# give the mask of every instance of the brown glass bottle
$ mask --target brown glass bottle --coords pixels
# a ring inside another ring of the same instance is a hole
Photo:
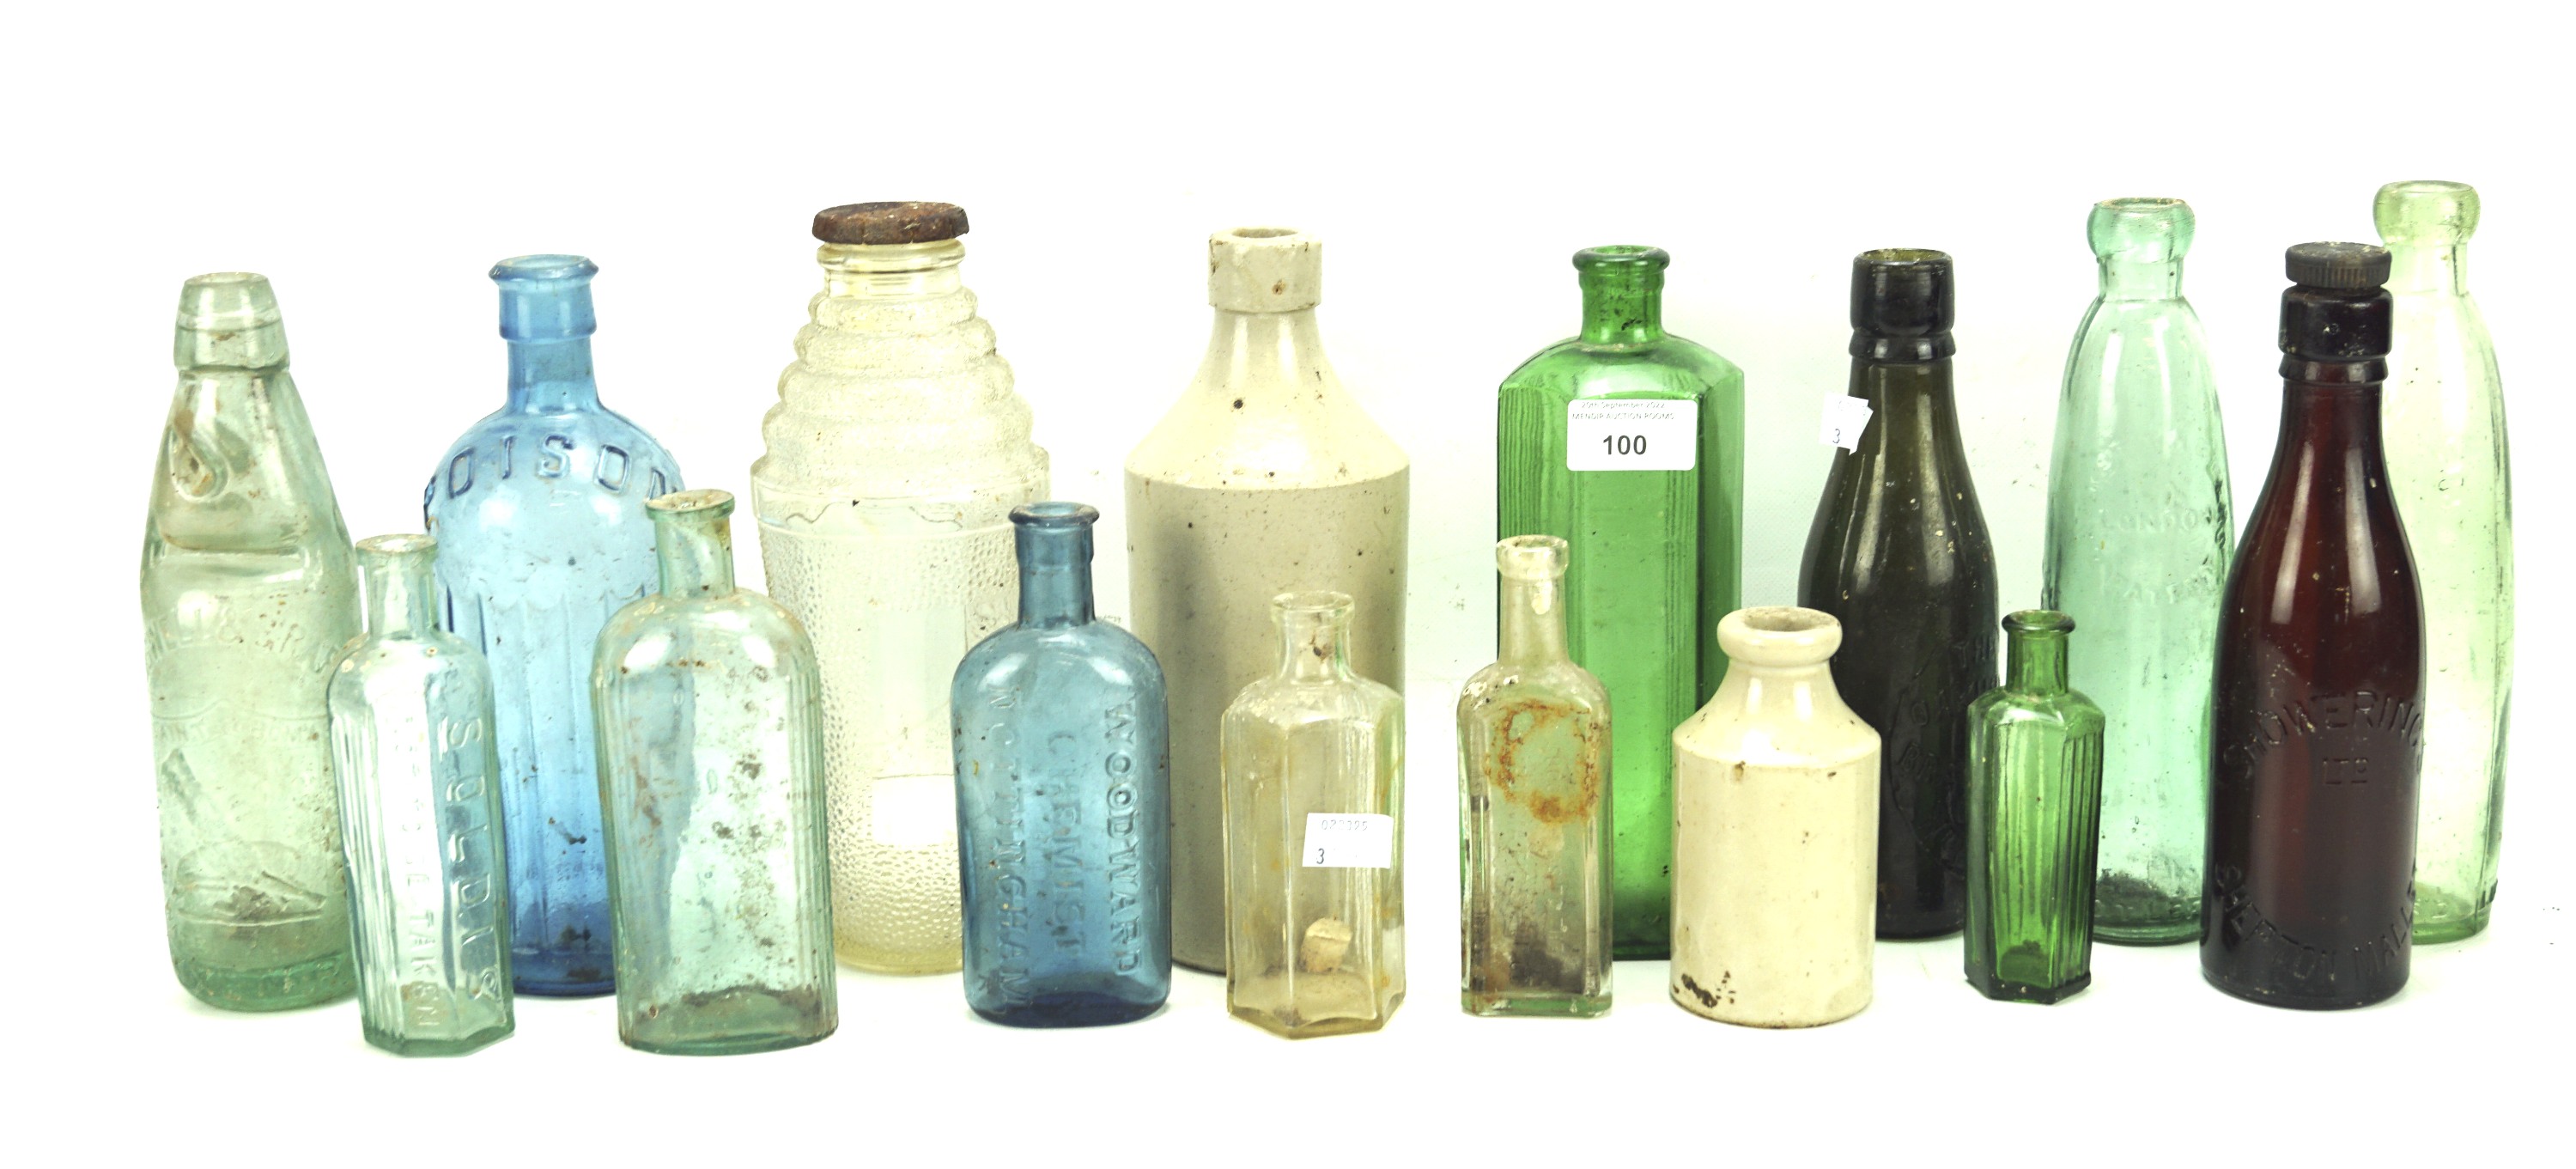
[[[2412,875],[2421,731],[2422,620],[2418,584],[2382,456],[2381,395],[2390,337],[2389,255],[2378,247],[2336,243],[2291,247],[2279,337],[2285,386],[2278,446],[2265,485],[2234,561],[2225,596],[2215,676],[2212,798],[2201,943],[2203,975],[2225,993],[2267,1005],[2311,1009],[2359,1007],[2394,995],[2408,978],[2414,893]]]
[[[1886,938],[1930,938],[1957,931],[1963,923],[1968,705],[1998,683],[1995,641],[1999,623],[1993,550],[1969,474],[1952,394],[1952,260],[1937,250],[1889,249],[1862,253],[1853,263],[1850,395],[1866,401],[1872,413],[1852,452],[1837,451],[1804,553],[1799,604],[1831,614],[1844,627],[1843,651],[1832,660],[1833,679],[1845,702],[1882,736],[1881,806],[1877,850],[1877,935]]]

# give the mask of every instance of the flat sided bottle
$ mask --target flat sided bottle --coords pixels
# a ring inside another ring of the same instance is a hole
[[[2069,687],[2068,642],[2076,623],[2062,612],[2024,609],[2005,618],[2008,666],[2003,684],[1969,707],[1970,749],[1966,942],[1967,980],[1988,998],[2051,1004],[2089,987],[2103,791],[2105,713],[2083,693]]]
[[[1096,509],[1075,502],[1041,502],[1011,512],[1020,574],[1019,621],[975,646],[957,668],[953,695],[967,998],[978,1015],[1004,1025],[1046,1027],[1114,1024],[1142,1018],[1161,1008],[1170,987],[1168,736],[1163,676],[1149,651],[1130,633],[1095,616],[1091,574]]]
[[[280,314],[267,279],[249,273],[218,273],[188,279],[180,297],[174,348],[178,379],[155,470],[140,570],[168,938],[175,974],[192,995],[217,1008],[253,1011],[288,1009],[335,1000],[353,989],[345,877],[328,735],[327,687],[336,655],[358,631],[356,564],[317,443],[291,376]]]
[[[1616,956],[1662,959],[1671,938],[1671,732],[1713,694],[1726,669],[1715,631],[1739,597],[1743,484],[1743,374],[1734,364],[1698,344],[1663,332],[1660,301],[1669,257],[1661,249],[1612,245],[1575,253],[1584,307],[1582,333],[1538,352],[1502,382],[1498,409],[1498,520],[1503,536],[1539,532],[1569,541],[1564,610],[1570,656],[1607,686],[1620,712],[1611,810]]]
[[[2100,294],[2089,308],[2068,357],[2050,472],[2043,605],[2084,623],[2087,648],[2073,659],[2071,682],[2109,715],[2106,733],[2094,937],[2123,944],[2164,945],[2197,938],[2207,803],[2209,677],[2234,525],[2220,408],[2199,319],[2181,292],[2182,265],[2196,225],[2189,205],[2177,199],[2130,198],[2105,201],[2091,211],[2087,234],[2100,269]]]
[[[436,619],[435,542],[427,536],[393,535],[362,540],[357,549],[365,589],[366,633],[341,655],[329,688],[333,750],[349,869],[362,1032],[369,1043],[401,1055],[464,1055],[513,1033],[508,907],[490,675],[479,653],[462,639],[441,630]]]
[[[1993,551],[1965,458],[1952,386],[1954,300],[1951,257],[1937,251],[1891,249],[1861,253],[1853,262],[1850,396],[1865,403],[1870,413],[1853,450],[1837,451],[1806,547],[1801,574],[1801,604],[1837,618],[1847,649],[1833,659],[1832,673],[1841,698],[1883,737],[1877,866],[1879,937],[1930,938],[1959,930],[1964,914],[1964,805],[1968,704],[1996,685],[1997,599]]]
[[[2386,454],[2411,550],[2415,551],[2425,615],[2425,744],[2416,853],[2415,941],[2433,944],[2465,938],[2486,928],[2496,890],[2513,660],[2514,578],[2510,471],[2500,373],[2484,317],[2465,287],[2465,249],[2479,222],[2480,202],[2474,187],[2454,182],[2416,181],[2387,184],[2377,194],[2375,220],[2391,257],[2392,326],[2384,410]]]
[[[1218,730],[1229,698],[1272,672],[1279,644],[1266,601],[1285,590],[1331,590],[1353,597],[1351,650],[1358,676],[1403,685],[1409,461],[1342,386],[1323,351],[1314,310],[1320,301],[1322,243],[1293,229],[1250,227],[1210,237],[1209,302],[1216,312],[1209,348],[1187,391],[1130,455],[1125,467],[1132,621],[1165,670],[1172,698],[1174,951],[1176,962],[1211,971],[1224,969],[1226,950]]]
[[[2215,673],[2213,775],[2200,952],[2205,979],[2225,993],[2267,1005],[2312,1009],[2357,1007],[2389,998],[2406,984],[2411,957],[2418,777],[2425,729],[2423,619],[2416,575],[2383,451],[2381,407],[2392,316],[2387,251],[2359,244],[2314,243],[2289,248],[2279,336],[2285,387],[2278,446],[2228,580]]]
[[[720,490],[674,492],[650,501],[659,558],[659,592],[623,607],[601,633],[592,678],[615,929],[619,1035],[629,1046],[664,1054],[725,1055],[801,1046],[828,1037],[837,1026],[819,678],[813,645],[795,618],[763,595],[735,585],[730,527],[733,498]]]
[[[951,683],[967,650],[1011,622],[1017,606],[1010,510],[1048,494],[1048,454],[1031,442],[1032,414],[960,274],[967,215],[945,203],[881,202],[826,208],[812,222],[824,280],[763,425],[766,453],[752,468],[752,493],[770,593],[810,629],[821,656],[831,814],[836,946],[842,962],[889,974],[959,970],[961,953]]]
[[[1399,694],[1353,670],[1354,600],[1341,592],[1280,593],[1272,602],[1279,644],[1275,672],[1242,689],[1223,716],[1222,737],[1227,1002],[1231,1014],[1287,1038],[1369,1032],[1384,1027],[1405,994],[1402,885],[1403,703]]]
[[[646,500],[681,487],[678,466],[653,438],[599,401],[589,341],[596,328],[590,288],[596,265],[576,255],[532,255],[500,261],[489,273],[500,289],[501,331],[508,348],[508,397],[502,408],[469,427],[439,464],[425,491],[426,527],[442,548],[437,563],[442,624],[484,654],[492,675],[512,914],[512,970],[520,993],[548,996],[592,996],[610,991],[613,959],[588,674],[600,628],[619,607],[652,591],[655,570]]]

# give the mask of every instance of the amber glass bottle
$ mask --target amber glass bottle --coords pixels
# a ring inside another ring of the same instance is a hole
[[[2237,552],[2224,601],[2215,677],[2212,799],[2201,944],[2203,975],[2227,994],[2270,1005],[2314,1009],[2357,1007],[2389,998],[2405,985],[2410,963],[2417,786],[2422,750],[2422,617],[2418,586],[2382,452],[2381,401],[2391,327],[2388,252],[2359,244],[2302,244],[2290,249],[2279,337],[2285,386],[2279,439],[2267,481]]]

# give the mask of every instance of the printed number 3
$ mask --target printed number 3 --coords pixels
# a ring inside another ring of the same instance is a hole
[[[1316,858],[1314,863],[1319,866],[1324,864],[1327,859],[1327,853],[1325,848],[1319,846],[1316,851]]]

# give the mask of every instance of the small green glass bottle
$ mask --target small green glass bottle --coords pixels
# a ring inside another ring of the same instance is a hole
[[[2067,642],[2076,623],[2058,611],[2024,609],[2005,618],[2008,663],[2004,684],[1977,699],[1969,708],[1968,829],[1966,968],[1969,982],[1991,999],[2054,1004],[2088,987],[2101,807],[2105,715],[2086,695],[2069,688]]]
[[[1604,684],[1619,715],[1613,727],[1611,805],[1615,957],[1660,959],[1670,952],[1673,730],[1713,695],[1727,668],[1715,632],[1740,595],[1744,375],[1737,366],[1698,344],[1663,332],[1660,305],[1668,253],[1649,247],[1611,246],[1583,250],[1574,257],[1583,299],[1582,333],[1542,350],[1509,375],[1500,387],[1498,417],[1498,535],[1543,534],[1568,541],[1570,567],[1565,583],[1569,656]]]

